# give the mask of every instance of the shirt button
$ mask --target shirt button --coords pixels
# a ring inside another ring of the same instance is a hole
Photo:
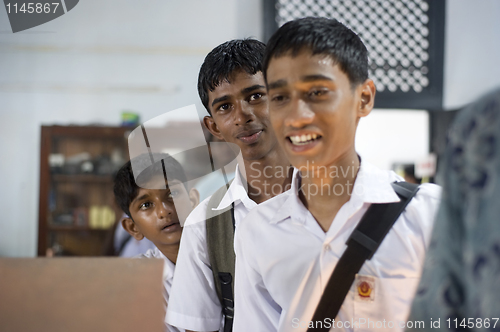
[[[323,247],[323,250],[326,251],[330,251],[331,250],[331,246],[329,244],[325,244]]]

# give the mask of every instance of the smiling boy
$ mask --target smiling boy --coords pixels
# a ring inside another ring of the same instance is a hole
[[[269,331],[306,330],[328,280],[345,249],[345,244],[351,233],[371,204],[398,202],[399,198],[392,188],[391,182],[403,180],[392,172],[380,170],[361,159],[356,152],[354,143],[358,121],[370,113],[373,107],[376,89],[372,80],[368,78],[367,50],[358,36],[338,21],[324,18],[306,18],[286,23],[272,36],[266,49],[263,66],[270,103],[270,118],[279,143],[293,166],[300,170],[291,190],[259,206],[250,212],[238,232],[236,256],[235,331]],[[421,187],[380,246],[372,259],[365,262],[358,274],[337,316],[337,320],[350,323],[336,329],[351,331],[350,321],[405,321],[417,283],[439,198],[439,187],[427,184]],[[377,330],[401,330],[393,324],[392,328],[376,326]],[[358,325],[359,330],[374,330],[374,326]]]
[[[188,190],[186,186],[186,176],[182,167],[174,158],[166,154],[155,154],[155,160],[162,160],[147,167],[138,175],[134,176],[131,161],[127,162],[116,174],[114,182],[114,192],[116,201],[120,207],[128,216],[122,220],[122,227],[137,240],[148,239],[157,247],[153,250],[149,250],[142,256],[149,258],[159,258],[164,260],[164,270],[163,277],[165,302],[168,304],[179,248],[182,231],[181,225],[192,210],[200,201],[196,189]],[[144,154],[134,159],[134,165],[149,164],[151,159],[149,154]],[[167,324],[167,331],[176,332],[180,330]],[[166,179],[164,175],[167,169],[170,179]]]
[[[167,319],[170,324],[194,331],[218,331],[223,324],[225,331],[231,331],[233,314],[232,285],[234,278],[234,249],[237,245],[233,238],[237,232],[244,217],[259,204],[284,191],[289,185],[289,164],[277,141],[269,120],[267,95],[261,63],[265,45],[257,40],[247,39],[229,41],[216,47],[207,55],[199,73],[198,90],[202,102],[210,115],[204,118],[204,124],[216,138],[236,145],[241,152],[241,159],[235,173],[235,178],[227,189],[223,188],[215,194],[202,202],[187,219],[180,248],[178,261]],[[207,218],[207,210],[210,214],[214,210],[218,211],[225,210],[229,227],[222,230],[211,231],[214,220]],[[228,248],[224,250],[224,262],[232,271],[223,271],[230,274],[229,279],[221,279],[220,262],[214,248],[221,242],[229,243]],[[277,173],[271,171],[272,176],[264,176],[265,169],[281,170]],[[209,242],[209,235],[214,240]]]

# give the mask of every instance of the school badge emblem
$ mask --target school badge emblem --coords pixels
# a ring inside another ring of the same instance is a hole
[[[355,292],[355,300],[360,301],[367,301],[372,302],[375,298],[375,277],[356,275],[355,286],[356,287]]]

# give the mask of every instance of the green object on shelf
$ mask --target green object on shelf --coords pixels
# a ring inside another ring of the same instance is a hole
[[[122,112],[122,126],[137,126],[139,123],[139,116],[137,113],[127,112]]]

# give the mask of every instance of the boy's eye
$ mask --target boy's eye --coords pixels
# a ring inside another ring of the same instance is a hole
[[[313,88],[315,89],[311,89],[308,93],[309,97],[313,98],[318,97],[319,97],[323,96],[327,94],[329,90],[325,88]]]
[[[150,202],[145,202],[143,203],[138,207],[142,210],[146,210],[151,207],[152,207],[153,204]]]
[[[282,95],[274,95],[271,100],[272,102],[279,103],[284,101],[285,99],[286,98]]]
[[[249,101],[255,101],[260,99],[264,96],[263,95],[262,93],[255,93],[251,95],[249,99]]]
[[[230,106],[230,104],[226,104],[228,103],[220,105],[217,109],[219,111],[225,111],[229,110]]]

